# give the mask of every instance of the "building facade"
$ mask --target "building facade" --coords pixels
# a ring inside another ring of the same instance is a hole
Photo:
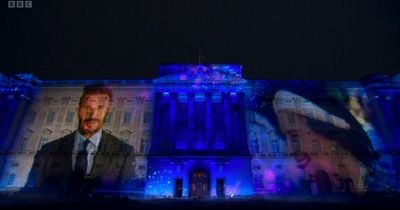
[[[36,152],[45,144],[75,131],[78,125],[76,112],[83,87],[89,84],[105,83],[113,89],[114,95],[111,109],[105,120],[103,130],[112,134],[135,148],[136,161],[135,170],[144,184],[143,195],[150,197],[198,197],[205,198],[246,196],[338,194],[378,192],[399,192],[400,172],[399,158],[400,144],[400,108],[400,75],[368,77],[360,81],[293,81],[249,80],[243,79],[241,66],[232,64],[199,65],[160,64],[157,78],[149,80],[71,81],[41,81],[30,75],[1,76],[1,111],[0,116],[1,130],[1,174],[0,187],[3,192],[17,191],[24,187]]]

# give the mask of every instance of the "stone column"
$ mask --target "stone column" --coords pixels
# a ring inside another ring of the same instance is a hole
[[[212,109],[211,94],[206,94],[206,142],[205,144],[207,149],[211,149],[213,145],[212,144]]]
[[[226,151],[230,151],[229,150],[232,145],[232,131],[231,112],[231,102],[229,93],[224,93],[222,96],[223,104],[224,108],[225,126],[225,135],[224,146]]]
[[[175,131],[176,117],[176,104],[177,96],[176,94],[172,94],[170,95],[169,104],[170,104],[169,109],[169,137],[170,141],[169,145],[172,151],[176,149],[176,140],[175,135],[176,129]]]
[[[188,124],[187,129],[188,127],[187,136],[188,143],[190,150],[194,149],[194,140],[193,136],[194,132],[194,95],[193,93],[188,93]]]

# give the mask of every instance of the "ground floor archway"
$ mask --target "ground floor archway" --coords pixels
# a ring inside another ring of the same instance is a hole
[[[318,190],[318,194],[323,194],[321,195],[327,194],[331,194],[332,192],[332,185],[329,176],[326,172],[322,170],[317,170],[315,174],[315,179]]]
[[[190,182],[190,191],[189,196],[192,198],[209,198],[210,196],[210,186],[209,179],[207,175],[204,171],[197,171],[192,174],[191,173]]]

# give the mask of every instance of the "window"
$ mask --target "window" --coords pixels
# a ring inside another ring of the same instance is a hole
[[[68,123],[72,123],[74,118],[74,112],[70,111],[68,111],[67,114],[65,122]]]
[[[54,111],[50,111],[47,117],[47,123],[53,123],[55,116],[56,113]]]
[[[280,152],[280,148],[279,144],[278,139],[274,138],[275,139],[271,139],[272,149],[272,150],[274,153],[278,153]]]
[[[259,152],[258,141],[257,134],[256,132],[252,132],[250,133],[249,142],[250,152],[251,154],[255,154]]]
[[[271,138],[271,144],[272,152],[276,153],[280,152],[280,145],[276,134],[275,131],[269,131],[268,134],[270,140]]]
[[[52,131],[48,129],[45,129],[42,134],[42,136],[39,142],[38,149],[39,151],[43,145],[47,143],[52,133]]]
[[[8,177],[7,181],[7,185],[13,185],[14,181],[16,177],[16,174],[10,174]]]
[[[291,138],[292,145],[292,149],[294,153],[298,153],[301,152],[300,141],[298,135],[292,135]]]
[[[131,121],[131,112],[125,112],[123,120],[123,124],[129,124]]]
[[[152,113],[148,112],[145,112],[144,118],[144,122],[142,123],[147,124],[151,123],[152,117]]]
[[[48,137],[42,137],[40,141],[38,146],[38,150],[40,150],[42,146],[48,142]]]
[[[321,147],[318,139],[313,139],[311,140],[312,144],[312,148],[314,153],[319,154],[321,151]]]

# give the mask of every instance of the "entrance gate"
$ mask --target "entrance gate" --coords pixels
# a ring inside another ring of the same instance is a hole
[[[208,178],[206,174],[202,171],[199,171],[192,174],[190,181],[190,197],[195,198],[209,198],[210,196],[210,190]]]

